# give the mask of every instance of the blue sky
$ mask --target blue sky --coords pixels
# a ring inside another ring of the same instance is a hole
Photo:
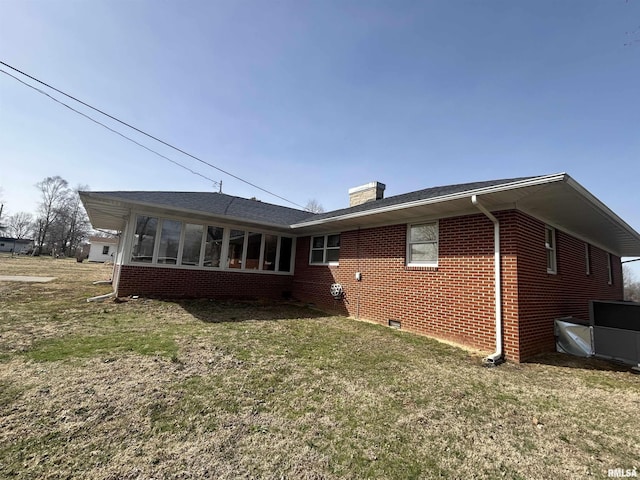
[[[376,179],[387,184],[386,196],[437,185],[566,171],[634,227],[640,231],[640,0],[508,1],[345,1],[36,1],[0,0],[0,56],[1,60],[247,180],[303,205],[316,198],[328,211],[348,205],[347,189]],[[34,184],[46,176],[60,175],[73,185],[86,184],[93,190],[212,190],[208,182],[110,133],[0,73],[0,186],[7,211],[33,211],[38,198]],[[134,138],[213,179],[223,179],[223,192],[283,204],[279,200],[132,133]]]

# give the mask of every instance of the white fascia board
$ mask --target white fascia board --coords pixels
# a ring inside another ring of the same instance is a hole
[[[341,220],[345,220],[394,211],[433,204],[441,203],[454,200],[469,198],[474,195],[483,195],[522,188],[533,186],[542,185],[566,180],[568,176],[565,172],[556,174],[547,175],[495,186],[482,188],[426,199],[409,202],[358,212],[350,213],[334,217],[300,223],[292,224],[291,229],[320,225]]]

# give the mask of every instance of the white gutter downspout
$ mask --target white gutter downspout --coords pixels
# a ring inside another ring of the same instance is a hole
[[[471,197],[472,203],[486,216],[494,223],[494,256],[495,286],[495,304],[496,348],[495,352],[491,354],[484,359],[485,364],[494,366],[499,364],[504,361],[503,355],[502,334],[501,280],[501,265],[500,242],[500,225],[498,219],[487,210],[480,202],[476,194]]]

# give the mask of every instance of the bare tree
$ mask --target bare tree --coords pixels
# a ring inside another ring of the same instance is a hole
[[[48,239],[49,231],[53,223],[57,221],[59,213],[69,195],[68,182],[57,175],[53,177],[47,177],[42,181],[36,184],[41,193],[41,201],[38,210],[38,215],[35,226],[35,233],[37,234],[36,243],[34,254],[39,255]]]
[[[325,211],[323,207],[319,202],[318,200],[314,199],[309,199],[305,207],[305,210],[312,213],[324,213]]]
[[[90,225],[85,211],[81,203],[78,193],[79,189],[88,190],[88,187],[84,186],[72,191],[68,189],[65,196],[58,204],[55,210],[55,214],[54,219],[51,223],[47,234],[45,238],[45,242],[56,255],[65,256],[72,256],[76,254],[77,250],[81,243],[88,235],[90,231]]]
[[[23,239],[28,237],[33,231],[33,224],[34,220],[32,214],[25,212],[19,212],[8,217],[7,222],[7,230],[11,236],[17,239]]]
[[[631,268],[627,263],[623,267],[624,293],[624,299],[629,301],[640,302],[640,284]]]

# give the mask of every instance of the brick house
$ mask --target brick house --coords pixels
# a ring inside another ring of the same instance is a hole
[[[116,294],[172,297],[290,297],[314,304],[323,309],[490,351],[489,361],[522,361],[536,354],[554,349],[553,319],[567,316],[588,319],[588,300],[621,300],[623,296],[621,256],[640,256],[640,235],[566,173],[552,175],[480,182],[431,188],[384,199],[384,185],[377,182],[350,189],[350,208],[318,214],[217,193],[153,192],[80,192],[93,227],[122,231],[114,263],[113,283]]]

